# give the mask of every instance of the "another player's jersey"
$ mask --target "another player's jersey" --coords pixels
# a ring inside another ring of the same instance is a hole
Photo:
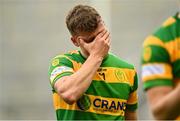
[[[175,16],[168,18],[160,28],[152,35],[148,37],[145,41],[143,45],[144,50],[143,48],[142,67],[142,77],[144,89],[147,90],[150,88],[157,86],[171,86],[175,87],[180,81],[180,18],[178,18],[178,14],[175,15]]]
[[[81,55],[80,51],[73,51],[66,54],[56,56],[52,60],[49,71],[50,81],[53,91],[53,95],[54,107],[56,111],[57,119],[60,120],[118,120],[125,120],[125,110],[135,111],[137,108],[137,91],[138,81],[136,72],[133,66],[121,60],[113,54],[109,54],[103,61],[100,67],[97,71],[90,86],[81,98],[77,102],[72,105],[67,104],[56,92],[54,88],[54,83],[59,79],[64,76],[70,75],[74,73],[79,70],[86,59]]]

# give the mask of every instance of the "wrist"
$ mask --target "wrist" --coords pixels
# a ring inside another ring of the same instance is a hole
[[[93,54],[90,54],[88,58],[92,59],[90,58],[94,59],[93,60],[101,63],[103,59],[103,58],[104,57]]]

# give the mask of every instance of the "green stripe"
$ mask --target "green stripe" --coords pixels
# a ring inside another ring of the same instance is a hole
[[[177,21],[171,25],[166,27],[162,27],[155,32],[154,35],[155,36],[159,38],[161,40],[165,42],[169,42],[174,40],[179,37],[180,37],[180,22]]]
[[[138,86],[138,81],[137,72],[134,77],[134,83],[132,87],[131,88],[131,92],[135,92],[133,91],[137,90]]]
[[[144,82],[143,86],[144,90],[146,90],[153,87],[160,86],[173,86],[173,84],[172,80],[168,79],[155,79],[153,80],[149,80],[145,82]]]
[[[110,53],[108,57],[106,57],[108,58],[104,60],[101,66],[102,67],[112,67],[121,68],[134,69],[134,66],[124,61],[118,57]]]
[[[55,59],[59,59],[59,63],[60,61],[59,66],[61,65],[64,65],[69,67],[72,68],[73,67],[73,63],[68,59],[64,57],[59,57],[61,58],[57,58]],[[58,65],[57,64],[57,66],[58,66]]]
[[[127,104],[126,107],[127,110],[134,111],[138,108],[138,104],[137,103],[135,104]]]
[[[68,76],[74,74],[71,72],[65,72],[61,74],[56,77],[53,81],[51,85],[52,85],[53,88],[55,83],[58,79],[59,79],[64,76]]]
[[[67,110],[60,109],[56,110],[57,121],[58,120],[125,120],[124,116],[116,116],[99,114],[88,112],[79,111],[73,110]]]
[[[144,60],[142,56],[142,63],[144,64],[152,62],[161,62],[170,63],[170,58],[168,53],[165,48],[155,45],[149,45],[151,46],[147,46],[151,48],[151,56],[149,60],[147,61]],[[145,52],[145,48],[144,47],[144,52]],[[143,53],[145,54],[147,53]]]
[[[92,83],[86,92],[86,94],[88,94],[92,95],[105,97],[110,98],[116,98],[123,99],[127,100],[129,96],[130,90],[130,86],[128,84],[124,83],[106,83],[103,81],[96,81],[94,79]]]
[[[174,78],[180,78],[180,59],[179,59],[174,62],[173,62],[172,66],[173,64],[173,72]]]

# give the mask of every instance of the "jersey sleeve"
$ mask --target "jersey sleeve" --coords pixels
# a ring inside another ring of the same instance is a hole
[[[133,83],[133,84],[130,89],[130,94],[128,99],[127,104],[126,106],[127,110],[134,111],[138,108],[138,97],[137,93],[138,83],[138,77],[136,72],[135,72],[134,76],[133,80],[134,78]]]
[[[74,73],[73,66],[73,65],[70,59],[64,55],[58,55],[60,56],[55,56],[57,57],[53,58],[50,64],[49,71],[49,75],[50,83],[53,89],[54,89],[54,85],[57,80],[64,76],[72,75]]]
[[[173,84],[172,79],[173,77],[171,63],[169,54],[167,49],[166,48],[164,43],[157,37],[153,35],[148,37],[147,38],[144,42],[143,47],[142,60],[141,58],[142,68],[142,76],[143,86],[144,90],[157,86],[172,86]]]

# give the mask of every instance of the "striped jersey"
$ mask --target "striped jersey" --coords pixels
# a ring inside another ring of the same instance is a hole
[[[135,111],[137,108],[137,91],[138,83],[137,74],[133,66],[123,61],[116,56],[110,53],[103,60],[101,65],[94,76],[91,84],[87,90],[83,95],[78,101],[71,105],[68,104],[59,96],[54,88],[54,83],[59,79],[64,76],[68,76],[74,73],[80,69],[82,65],[86,60],[77,49],[68,53],[62,55],[58,55],[52,59],[51,64],[49,70],[50,82],[52,87],[53,93],[53,97],[54,107],[56,111],[56,115],[58,120],[125,120],[125,114],[126,110]]]
[[[169,18],[168,18],[158,30],[150,36],[146,38],[143,45],[142,64],[142,77],[144,89],[147,90],[150,88],[157,86],[171,86],[176,87],[177,83],[179,83],[180,81],[180,18],[178,18],[178,12],[176,15]]]

